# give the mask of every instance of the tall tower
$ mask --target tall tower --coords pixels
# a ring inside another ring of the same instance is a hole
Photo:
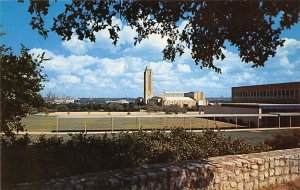
[[[144,100],[147,105],[149,101],[149,98],[150,100],[153,96],[153,74],[152,69],[151,69],[147,67],[146,66],[144,73]]]

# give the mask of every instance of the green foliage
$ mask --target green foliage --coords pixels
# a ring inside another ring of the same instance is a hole
[[[2,137],[1,141],[2,179],[3,184],[26,182],[80,174],[90,172],[102,171],[119,168],[129,168],[153,163],[174,162],[190,159],[198,159],[229,154],[236,154],[265,151],[270,149],[266,146],[255,146],[240,140],[232,140],[223,136],[221,132],[215,132],[208,130],[199,134],[187,132],[182,128],[173,128],[170,133],[163,131],[154,131],[151,133],[140,131],[132,133],[120,133],[109,137],[105,135],[99,137],[91,136],[87,136],[82,134],[76,135],[70,135],[70,139],[65,141],[60,137],[54,137],[48,138],[41,136],[37,141],[32,141],[28,135],[21,138],[11,137]]]
[[[57,111],[62,112],[64,112],[69,111],[69,107],[66,105],[59,105],[56,107]]]
[[[156,105],[154,102],[150,102],[146,105],[147,111],[148,112],[158,112],[162,110],[160,106]]]
[[[10,48],[6,48],[5,46],[0,46],[1,78],[1,130],[7,133],[13,130],[19,131],[24,129],[24,127],[21,123],[21,118],[24,117],[34,109],[43,106],[44,100],[38,92],[43,89],[41,82],[45,82],[45,76],[41,72],[42,67],[41,64],[44,60],[44,54],[36,56],[30,54],[26,48],[23,45],[21,49],[21,53],[19,56],[15,55]]]
[[[266,140],[265,143],[266,144],[276,150],[277,149],[281,149],[296,148],[300,148],[300,130],[295,130],[297,131],[293,131],[293,133],[282,134],[278,134],[271,139]]]
[[[187,112],[186,108],[178,106],[179,105],[168,105],[170,106],[165,106],[164,105],[163,110],[166,114],[170,114],[174,113],[176,114],[181,113],[185,113]]]
[[[214,69],[217,73],[222,71],[214,63],[214,59],[223,60],[225,57],[224,51],[226,42],[235,47],[239,50],[239,54],[242,60],[247,63],[251,63],[253,67],[264,66],[265,61],[271,56],[275,55],[277,47],[283,45],[284,40],[280,38],[280,34],[285,30],[290,28],[299,21],[300,6],[299,1],[244,1],[246,2],[235,1],[148,1],[100,0],[102,1],[74,1],[71,3],[66,3],[65,10],[54,19],[53,23],[48,23],[51,27],[52,31],[61,36],[63,40],[69,40],[75,36],[80,40],[87,39],[95,42],[96,38],[95,33],[104,30],[108,30],[113,44],[116,45],[119,39],[119,35],[120,27],[117,22],[113,22],[115,17],[120,18],[123,24],[129,25],[136,31],[137,35],[134,39],[136,44],[147,38],[152,34],[156,34],[167,38],[167,44],[163,51],[164,59],[174,61],[176,56],[180,56],[189,48],[192,57],[197,65]],[[46,37],[50,29],[45,28],[44,17],[48,13],[48,9],[51,7],[49,1],[32,1],[28,10],[32,16],[31,23],[33,29],[37,29],[42,36]]]

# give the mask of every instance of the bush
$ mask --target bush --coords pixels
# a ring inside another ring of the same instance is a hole
[[[161,107],[157,105],[153,102],[149,102],[146,107],[147,108],[147,112],[157,112],[161,111]]]
[[[32,141],[28,135],[21,138],[11,137],[2,137],[1,141],[2,171],[2,180],[3,184],[27,182],[80,174],[90,172],[103,171],[112,169],[134,167],[152,163],[176,162],[181,160],[194,159],[198,159],[229,154],[237,154],[264,151],[270,149],[265,146],[255,146],[240,140],[232,140],[223,136],[222,133],[209,130],[197,134],[188,132],[181,128],[173,128],[170,133],[163,131],[154,131],[151,133],[140,131],[132,133],[126,133],[112,134],[111,138],[106,135],[98,137],[81,134],[77,135],[70,135],[70,139],[65,141],[60,137],[54,137],[48,138],[41,136],[37,141]]]
[[[176,114],[181,113],[185,113],[187,112],[186,108],[178,106],[179,105],[170,105],[168,106],[164,106],[163,110],[166,114],[170,114],[174,113]]]
[[[266,140],[265,143],[266,144],[276,150],[281,149],[296,148],[300,148],[300,130],[296,130],[292,132],[294,133],[289,133],[284,135],[280,134],[279,134],[275,136],[271,139]]]

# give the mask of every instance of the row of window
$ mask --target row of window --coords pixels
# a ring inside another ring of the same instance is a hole
[[[248,98],[255,99],[265,98],[272,99],[279,99],[300,98],[300,89],[281,89],[277,90],[267,90],[249,91],[245,91],[233,92],[232,97],[235,98],[240,98],[244,99]]]

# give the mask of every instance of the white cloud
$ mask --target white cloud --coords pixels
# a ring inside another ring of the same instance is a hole
[[[57,81],[58,83],[69,84],[79,84],[81,83],[81,79],[77,76],[71,75],[60,75],[59,77],[58,75]]]
[[[189,65],[185,64],[179,64],[181,63],[177,64],[177,71],[183,73],[187,73],[191,72],[191,69]]]
[[[86,40],[79,40],[77,36],[73,36],[70,40],[66,41],[63,41],[62,44],[63,47],[68,50],[73,54],[77,55],[81,55],[86,54],[86,53],[91,47],[93,45]]]
[[[109,76],[116,76],[120,75],[124,73],[127,67],[127,65],[126,60],[122,58],[120,59],[112,60],[114,59],[105,58],[103,59],[101,59],[99,64],[98,65],[100,68],[99,72],[100,70],[104,75]]]

